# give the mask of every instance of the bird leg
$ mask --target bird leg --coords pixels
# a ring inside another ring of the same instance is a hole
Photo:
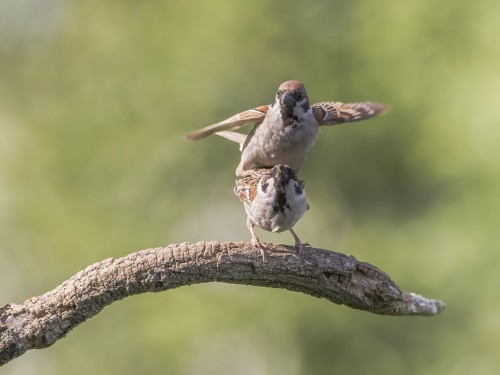
[[[247,226],[252,236],[251,241],[254,247],[259,249],[262,257],[262,262],[267,262],[267,253],[266,246],[261,243],[256,234],[255,231],[253,222],[251,221],[249,217],[247,217]]]
[[[289,230],[293,237],[295,241],[294,250],[296,250],[299,256],[304,248],[304,246],[303,244],[294,231],[290,228]]]

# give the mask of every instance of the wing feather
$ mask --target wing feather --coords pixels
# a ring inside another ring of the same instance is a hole
[[[324,125],[328,126],[363,120],[371,118],[382,114],[390,110],[389,106],[383,104],[371,102],[348,103],[336,102],[324,102],[320,103],[312,104],[313,113],[319,125]]]
[[[236,180],[236,185],[234,189],[234,192],[243,203],[251,204],[253,201],[257,193],[257,189],[259,178],[250,175],[246,175]]]
[[[243,203],[252,203],[256,196],[259,184],[265,183],[268,178],[270,178],[271,169],[263,168],[259,169],[245,171],[243,175],[236,180],[236,185],[234,189],[234,192]]]
[[[186,138],[190,140],[197,140],[202,139],[212,134],[223,131],[238,129],[249,123],[258,124],[262,122],[269,108],[269,105],[264,105],[237,114],[225,120],[216,123],[195,131],[191,132],[186,135]]]
[[[214,133],[217,135],[224,138],[239,144],[240,146],[240,150],[241,152],[241,147],[246,140],[247,136],[246,134],[230,131],[222,131]]]

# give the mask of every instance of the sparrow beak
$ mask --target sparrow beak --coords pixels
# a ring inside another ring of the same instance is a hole
[[[288,107],[294,106],[295,104],[295,99],[292,93],[288,92],[285,92],[283,95],[282,100],[284,104]]]
[[[275,175],[280,181],[286,178],[288,174],[287,172],[287,168],[283,165],[280,164],[274,167],[275,171]]]

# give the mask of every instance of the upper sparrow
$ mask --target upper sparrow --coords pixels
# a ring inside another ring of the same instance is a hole
[[[317,137],[319,126],[324,125],[333,125],[362,120],[376,116],[385,112],[389,109],[386,105],[370,102],[353,103],[325,102],[310,105],[308,96],[304,85],[298,81],[288,81],[281,84],[271,105],[265,105],[239,113],[225,120],[190,133],[186,137],[192,140],[202,139],[209,135],[225,131],[238,129],[248,123],[253,123],[254,127],[248,136],[236,137],[229,137],[227,132],[218,134],[241,143],[241,161],[236,171],[238,176],[251,169],[266,167],[272,167],[279,164],[289,165],[297,174],[304,162]]]
[[[235,193],[243,203],[247,214],[247,224],[252,236],[251,242],[259,249],[265,262],[267,255],[265,246],[260,242],[255,232],[254,224],[267,231],[275,232],[290,231],[295,241],[295,248],[299,253],[303,248],[303,244],[295,233],[292,228],[308,209],[304,187],[304,181],[298,180],[294,171],[288,166],[280,164],[270,168],[264,168],[246,171],[240,178],[236,180]]]

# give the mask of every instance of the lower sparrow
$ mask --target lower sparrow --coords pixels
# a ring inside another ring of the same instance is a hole
[[[300,253],[304,246],[292,228],[308,209],[304,187],[304,181],[298,180],[296,173],[287,165],[280,164],[270,168],[263,168],[246,171],[236,182],[235,193],[243,203],[247,214],[247,224],[252,236],[251,243],[260,250],[263,260],[266,261],[267,257],[266,247],[259,240],[254,230],[255,225],[267,231],[275,232],[290,231],[295,241],[294,248]]]

